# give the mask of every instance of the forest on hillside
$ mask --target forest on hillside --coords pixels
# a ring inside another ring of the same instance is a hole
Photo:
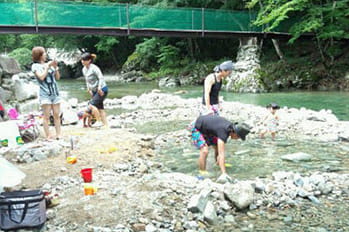
[[[108,3],[126,3],[165,8],[185,7],[251,11],[256,12],[257,17],[253,24],[262,27],[265,32],[272,31],[284,22],[288,21],[291,38],[282,40],[260,39],[261,70],[260,71],[263,82],[267,84],[292,72],[294,77],[304,79],[305,84],[298,87],[307,89],[319,81],[343,78],[347,75],[349,64],[349,13],[349,0],[283,0],[279,1],[267,0],[250,0],[246,1],[232,0],[85,0],[85,2]],[[235,59],[239,46],[239,38],[217,39],[205,38],[137,37],[133,36],[123,37],[88,35],[39,35],[21,34],[17,35],[4,34],[0,36],[0,52],[15,58],[24,66],[31,62],[31,48],[38,45],[63,49],[67,51],[77,49],[98,54],[97,63],[105,70],[114,72],[131,67],[143,72],[151,78],[156,78],[166,75],[184,75],[203,66],[212,67],[219,62],[226,59]],[[306,33],[312,33],[312,37],[301,38]]]

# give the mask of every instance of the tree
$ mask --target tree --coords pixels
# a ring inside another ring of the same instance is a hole
[[[306,33],[310,33],[314,35],[316,45],[318,48],[323,65],[328,69],[332,67],[335,59],[338,54],[339,50],[334,48],[339,45],[338,40],[349,39],[349,10],[349,0],[281,0],[277,1],[271,0],[250,0],[247,5],[248,8],[259,8],[258,16],[254,22],[255,25],[259,26],[263,26],[266,32],[283,30],[292,34],[292,38],[288,41],[292,43]],[[263,8],[260,8],[260,4],[262,4]]]

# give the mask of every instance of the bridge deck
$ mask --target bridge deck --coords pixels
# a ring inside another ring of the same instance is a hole
[[[274,32],[264,33],[262,28],[254,26],[252,23],[256,16],[254,13],[246,11],[233,11],[191,8],[176,8],[172,9],[164,8],[159,8],[136,5],[107,3],[109,4],[64,1],[48,0],[34,0],[24,1],[14,0],[10,2],[4,0],[0,0],[0,33],[36,33],[59,34],[65,33],[74,34],[98,34],[122,36],[132,35],[139,36],[159,36],[182,37],[214,37],[219,38],[249,36],[289,38],[287,23],[281,26]]]

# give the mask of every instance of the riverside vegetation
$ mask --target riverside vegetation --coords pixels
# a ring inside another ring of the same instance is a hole
[[[127,2],[164,8],[169,7],[191,7],[233,10],[244,10],[249,9],[258,13],[255,25],[264,27],[266,32],[275,29],[282,24],[289,24],[290,39],[258,39],[256,51],[261,60],[260,67],[257,71],[257,77],[265,91],[296,89],[348,90],[348,77],[349,55],[347,17],[348,1],[344,0],[330,1],[301,1],[295,0],[283,2],[277,2],[266,0],[251,0],[246,2],[235,0],[227,1],[201,0],[180,0],[176,1],[158,0],[134,0]],[[199,83],[203,77],[209,73],[216,64],[227,59],[238,59],[237,55],[241,38],[220,39],[200,38],[155,38],[96,36],[92,35],[84,36],[75,36],[61,35],[57,36],[39,35],[0,35],[0,51],[14,57],[26,68],[30,62],[30,49],[38,44],[42,46],[70,50],[74,49],[85,50],[98,54],[97,64],[106,72],[121,71],[122,72],[139,71],[149,79],[157,79],[168,76],[183,76],[191,78],[191,83]],[[124,3],[124,0],[90,0],[94,2],[105,3],[105,2]],[[302,38],[303,33],[312,33],[313,37]],[[237,87],[228,90],[239,91]],[[75,75],[67,75],[69,79]]]

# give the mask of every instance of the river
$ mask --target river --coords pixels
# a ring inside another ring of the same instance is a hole
[[[277,136],[275,142],[268,138],[263,140],[256,138],[243,141],[228,141],[226,149],[227,172],[235,179],[243,180],[270,177],[273,172],[280,171],[292,171],[305,175],[318,172],[323,173],[330,172],[349,173],[349,144],[344,142],[324,142],[293,140],[286,137]],[[334,199],[325,196],[320,198],[321,204],[314,204],[308,200],[304,200],[299,206],[284,210],[261,209],[254,211],[258,218],[255,222],[256,227],[248,228],[249,224],[245,225],[247,231],[347,231],[349,224],[347,213],[348,207],[347,200],[339,200],[332,206]],[[341,92],[296,92],[269,93],[261,94],[242,94],[222,92],[225,101],[235,101],[263,106],[270,102],[276,102],[282,106],[299,108],[303,107],[314,110],[329,109],[341,120],[349,120],[349,93]],[[185,128],[189,121],[151,121],[135,125],[137,132],[153,134],[155,136],[168,134],[166,146],[156,147],[156,159],[162,162],[169,171],[186,173],[194,176],[198,175],[197,165],[198,151],[191,145],[189,139],[179,139],[176,135],[177,131]],[[139,96],[159,87],[154,82],[121,84],[109,82],[109,98],[119,98],[129,95]],[[83,81],[70,81],[62,80],[59,87],[68,98],[75,97],[81,101],[89,98]],[[186,90],[181,96],[185,98],[196,98],[201,96],[202,86],[190,86],[170,89],[160,89],[164,92],[173,93],[180,90]],[[281,159],[281,155],[302,152],[312,155],[312,159],[307,162],[289,162]],[[220,173],[219,168],[214,164],[212,150],[208,160],[207,168],[211,179],[215,179]],[[239,214],[235,217],[240,224],[249,223],[245,214]],[[119,114],[127,110],[110,110],[108,114]],[[273,213],[275,217],[267,216]]]
[[[284,106],[298,108],[304,107],[305,108],[314,110],[329,109],[341,120],[349,121],[349,92],[319,92],[311,91],[281,92],[257,94],[241,94],[221,91],[221,96],[223,96],[225,101],[237,101],[244,103],[264,106],[271,102],[277,102],[280,106]],[[127,95],[134,95],[138,96],[154,89],[159,88],[155,82],[129,83],[124,83],[108,82],[109,91],[108,98],[120,98]],[[61,90],[65,91],[68,98],[75,97],[81,100],[87,100],[89,97],[86,91],[85,81],[79,80],[63,80],[59,82]],[[202,86],[186,86],[184,87],[166,89],[160,89],[164,92],[175,92],[180,90],[184,90],[187,92],[181,96],[184,98],[200,97],[202,93]]]

